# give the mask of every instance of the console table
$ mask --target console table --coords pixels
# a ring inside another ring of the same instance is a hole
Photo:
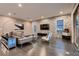
[[[63,33],[62,35],[62,39],[71,39],[71,37],[70,33]]]

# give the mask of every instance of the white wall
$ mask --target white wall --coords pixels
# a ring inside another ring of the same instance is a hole
[[[15,25],[16,23],[23,24],[24,24],[24,34],[27,34],[25,35],[33,33],[32,32],[32,23],[27,21],[16,19],[15,19],[8,17],[4,17],[0,16],[0,33],[5,33],[9,32],[14,31],[15,27],[16,29]]]
[[[32,34],[32,22],[26,21],[28,22],[24,22],[24,34],[27,35]]]
[[[0,32],[6,33],[12,31],[15,27],[14,26],[15,20],[12,19],[7,17],[0,17],[0,28],[3,30]]]
[[[40,30],[40,24],[49,24],[50,28],[50,30],[52,33],[54,37],[56,37],[58,33],[57,32],[57,26],[56,28],[57,24],[57,20],[63,20],[64,22],[64,28],[69,28],[70,29],[71,28],[70,23],[70,19],[71,21],[70,15],[68,15],[64,16],[57,17],[50,19],[46,19],[38,21],[31,22],[33,23],[31,24],[36,25],[37,28],[36,31],[37,29],[36,33],[45,32],[49,32],[45,30]]]

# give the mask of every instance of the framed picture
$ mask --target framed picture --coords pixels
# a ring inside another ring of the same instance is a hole
[[[24,30],[24,24],[15,24],[16,27],[21,30]]]

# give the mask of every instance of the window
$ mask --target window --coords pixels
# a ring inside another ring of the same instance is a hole
[[[57,30],[58,32],[63,31],[63,20],[58,20],[57,23]]]

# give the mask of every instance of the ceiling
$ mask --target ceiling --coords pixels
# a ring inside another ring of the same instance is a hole
[[[62,14],[67,14],[72,12],[74,4],[75,3],[22,3],[22,7],[18,7],[18,3],[0,3],[0,15],[3,15],[8,16],[8,13],[11,13],[11,16],[14,17],[20,18],[26,20],[36,20],[41,18],[41,16],[46,17],[50,17],[60,15],[59,11],[60,12],[61,11],[64,13]]]

